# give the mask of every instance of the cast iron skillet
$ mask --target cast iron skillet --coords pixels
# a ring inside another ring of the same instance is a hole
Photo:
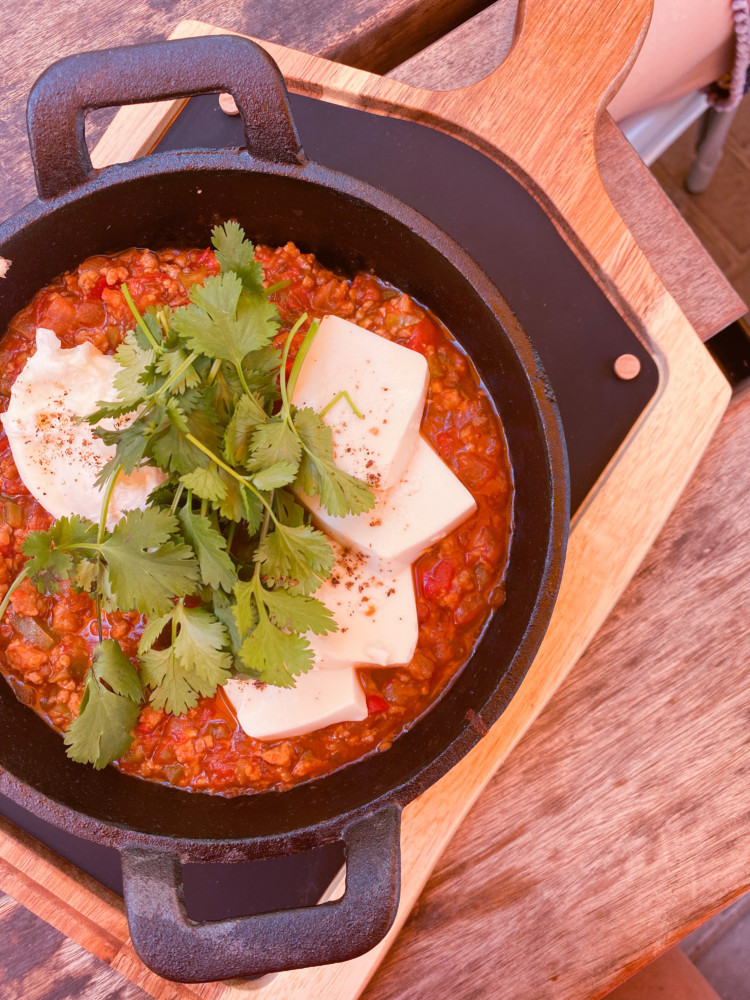
[[[568,521],[567,464],[558,411],[537,357],[500,294],[466,253],[433,224],[388,194],[307,160],[292,121],[284,82],[275,64],[259,47],[240,37],[219,36],[81,54],[55,64],[38,80],[29,99],[28,126],[39,197],[0,228],[0,255],[12,263],[0,284],[0,330],[46,283],[90,255],[137,247],[206,246],[214,223],[235,217],[256,240],[276,246],[290,240],[348,274],[370,269],[431,307],[469,351],[500,412],[509,447],[515,487],[515,523],[506,578],[507,599],[486,628],[469,663],[435,706],[388,750],[289,791],[224,799],[144,782],[109,768],[98,772],[67,759],[61,739],[0,684],[0,791],[33,813],[77,835],[118,848],[122,856],[125,899],[133,942],[144,962],[162,976],[179,981],[207,981],[340,961],[361,954],[380,940],[394,919],[399,895],[399,811],[464,756],[503,711],[523,677],[547,627],[561,574]],[[345,897],[319,906],[202,924],[187,918],[182,898],[180,862],[243,860],[297,851],[343,838],[348,865]],[[243,115],[246,148],[160,154],[100,171],[92,169],[83,137],[86,109],[219,91],[231,91]]]

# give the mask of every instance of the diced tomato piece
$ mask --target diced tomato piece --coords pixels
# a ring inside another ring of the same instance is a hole
[[[373,694],[366,694],[366,700],[367,708],[370,715],[382,712],[388,711],[388,703],[380,696]]]
[[[435,346],[435,340],[438,332],[436,326],[428,317],[424,317],[422,320],[410,327],[410,337],[407,344],[408,348],[424,353],[429,346]]]
[[[369,300],[377,302],[382,298],[382,290],[378,282],[369,275],[360,272],[353,280],[350,287],[350,294],[359,304]]]
[[[212,272],[218,272],[219,266],[215,253],[211,248],[207,248],[197,259],[197,264],[206,268],[207,271]]]
[[[43,297],[36,307],[36,325],[53,330],[58,337],[62,337],[76,327],[76,310],[73,304],[57,292],[53,292],[47,297]]]
[[[103,290],[108,287],[108,285],[105,275],[100,275],[91,289],[87,297],[92,300],[101,300]]]
[[[422,584],[422,590],[425,597],[430,600],[444,596],[449,590],[455,574],[455,568],[451,559],[442,559],[430,570],[424,573]]]

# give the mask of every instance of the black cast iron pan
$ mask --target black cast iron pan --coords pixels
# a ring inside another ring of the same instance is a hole
[[[567,464],[557,408],[535,353],[500,294],[463,250],[426,219],[384,192],[307,160],[297,137],[283,80],[274,63],[257,45],[236,36],[219,36],[81,54],[56,63],[36,83],[28,105],[29,132],[39,198],[0,227],[0,255],[11,263],[0,284],[0,330],[50,280],[92,254],[114,252],[130,246],[207,245],[213,224],[235,217],[255,240],[275,245],[291,240],[343,273],[369,269],[429,305],[468,350],[499,410],[508,441],[515,486],[515,523],[506,578],[507,599],[488,624],[469,663],[435,706],[388,750],[289,791],[224,799],[143,782],[108,768],[99,773],[67,759],[62,740],[0,684],[0,791],[33,813],[77,835],[118,848],[122,854],[125,897],[133,943],[146,964],[162,976],[180,981],[207,981],[340,961],[361,954],[383,937],[395,916],[399,891],[399,810],[463,757],[504,710],[525,673],[548,624],[561,574],[568,519]],[[348,882],[343,899],[313,907],[200,924],[187,918],[182,899],[180,861],[243,860],[297,851],[341,838],[345,843]],[[243,115],[246,148],[161,154],[94,172],[84,143],[84,114],[87,109],[219,91],[231,91]]]

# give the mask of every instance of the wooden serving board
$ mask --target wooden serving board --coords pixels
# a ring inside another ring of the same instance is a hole
[[[644,33],[650,10],[649,0],[638,0],[625,7],[616,0],[561,0],[553,7],[542,0],[528,0],[517,40],[503,64],[477,84],[455,91],[431,92],[268,43],[262,43],[281,66],[291,91],[425,123],[460,138],[504,166],[543,204],[566,241],[659,362],[660,389],[573,521],[561,591],[547,635],[526,678],[505,714],[480,743],[456,768],[404,810],[402,842],[403,877],[401,906],[393,929],[382,943],[365,956],[343,964],[281,974],[255,984],[210,984],[186,987],[168,983],[144,969],[131,948],[121,900],[4,823],[0,823],[0,887],[155,997],[237,1000],[256,990],[267,1000],[291,1000],[323,995],[328,1000],[349,1000],[361,992],[406,919],[443,849],[487,782],[537,716],[591,640],[640,563],[684,487],[726,407],[730,390],[674,299],[665,288],[607,195],[597,169],[593,139],[598,116],[629,64]],[[124,160],[149,152],[180,109],[180,101],[121,110],[94,153],[97,166]],[[190,20],[179,25],[172,37],[225,32],[221,29]]]

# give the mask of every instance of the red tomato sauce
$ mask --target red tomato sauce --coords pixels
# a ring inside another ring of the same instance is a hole
[[[188,789],[230,795],[286,788],[334,770],[372,752],[383,751],[431,705],[465,663],[491,611],[504,601],[503,578],[512,524],[512,480],[504,437],[496,414],[467,355],[434,316],[408,296],[366,273],[347,280],[326,269],[315,257],[290,244],[276,249],[257,247],[267,286],[285,283],[272,297],[281,312],[280,342],[303,311],[310,317],[290,353],[290,363],[310,321],[332,313],[426,355],[431,377],[421,431],[476,499],[476,514],[422,555],[414,566],[420,636],[413,660],[402,668],[359,669],[370,715],[364,721],[340,723],[300,737],[269,741],[251,739],[239,728],[231,706],[221,691],[179,718],[145,705],[135,726],[133,747],[115,764],[122,772]],[[13,319],[0,347],[0,407],[5,410],[12,384],[33,351],[37,326],[52,329],[67,349],[88,340],[103,352],[112,353],[133,322],[119,287],[124,280],[141,312],[151,305],[184,306],[192,284],[219,270],[211,249],[130,251],[118,255],[92,257],[45,288]],[[0,628],[0,669],[19,698],[62,733],[77,713],[97,631],[94,605],[89,597],[64,588],[54,596],[42,596],[27,581],[16,590]],[[47,528],[52,520],[21,483],[4,432],[0,434],[0,598],[25,562],[20,546],[29,531]],[[118,639],[134,663],[143,621],[137,613],[104,613],[104,634]]]

